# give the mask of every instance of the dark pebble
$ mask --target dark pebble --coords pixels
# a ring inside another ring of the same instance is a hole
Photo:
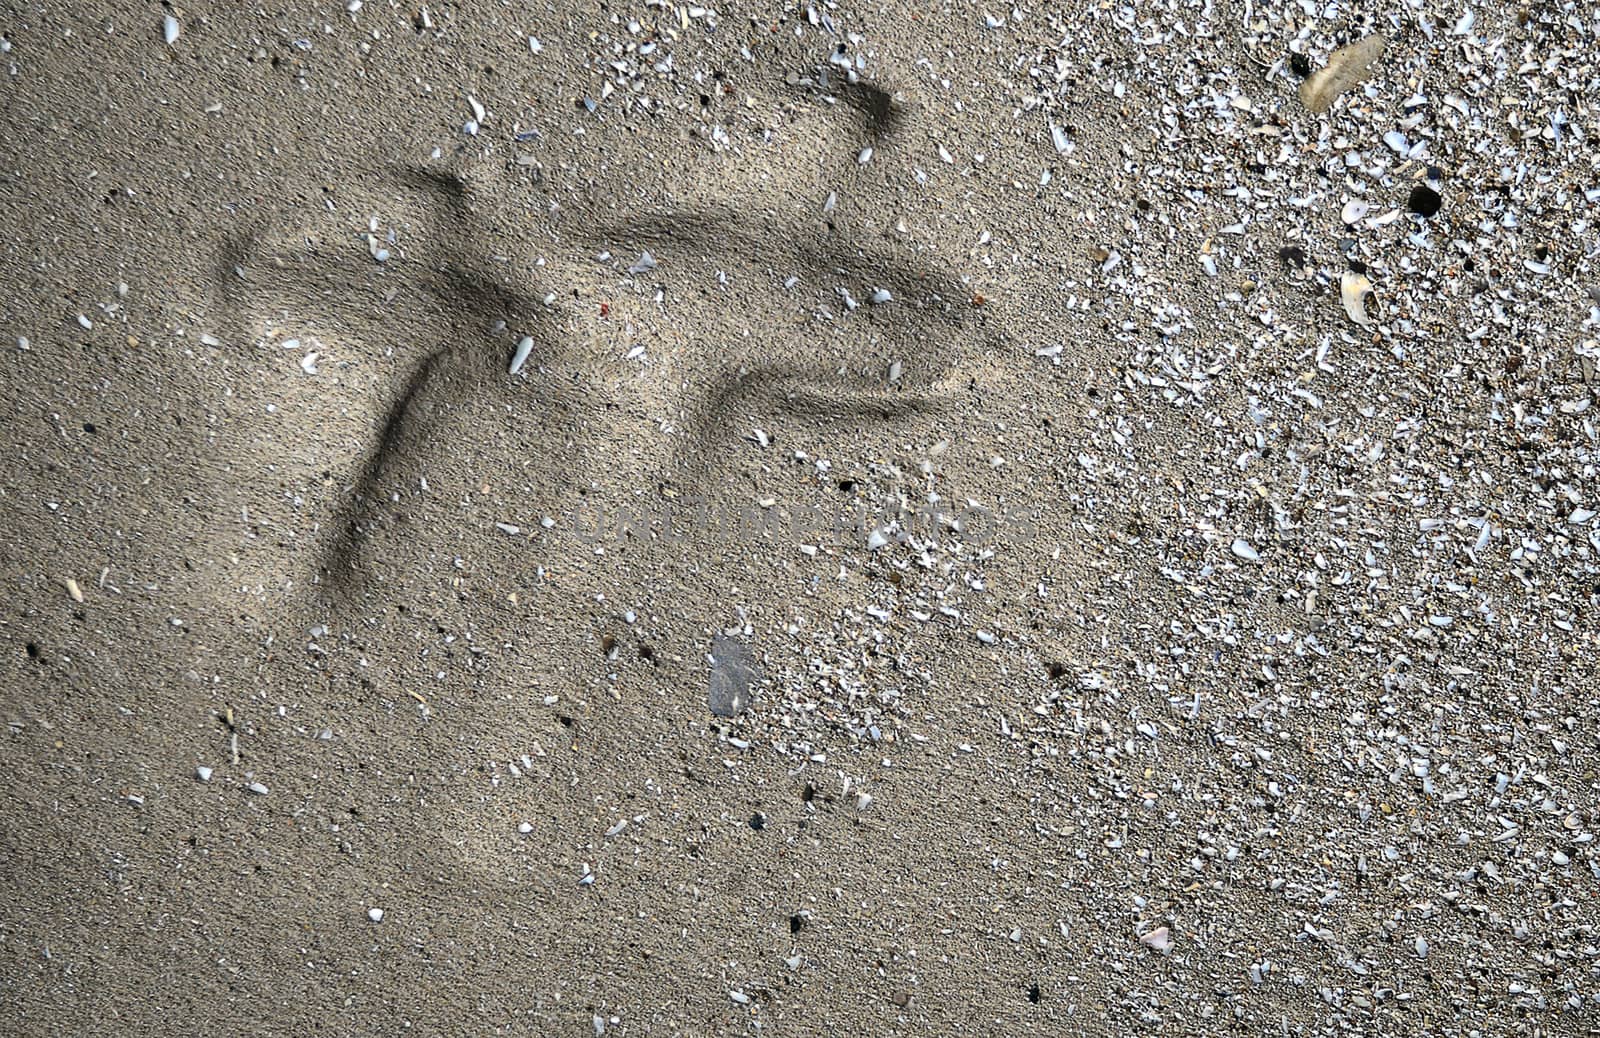
[[[1439,212],[1442,204],[1442,196],[1434,189],[1424,184],[1417,184],[1411,191],[1408,204],[1411,211],[1425,218],[1431,218]]]

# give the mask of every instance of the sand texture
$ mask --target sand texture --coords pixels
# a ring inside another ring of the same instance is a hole
[[[0,1030],[21,1035],[1581,1034],[1600,1023],[1596,616],[1600,603],[1600,489],[1592,381],[1600,349],[1600,114],[1594,106],[1600,15],[1586,4],[1346,5],[1143,1],[1032,6],[429,3],[0,4],[0,407],[2,432]],[[1325,71],[1356,44],[1365,75]]]

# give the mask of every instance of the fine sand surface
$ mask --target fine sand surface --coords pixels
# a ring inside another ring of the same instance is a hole
[[[1600,14],[1584,4],[1374,6],[1139,2],[1022,7],[449,3],[106,4],[0,4],[0,326],[3,372],[0,991],[7,1034],[64,1034],[1580,1034],[1600,1025],[1600,877],[1596,651],[1600,486],[1591,382],[1600,352],[1600,114],[1593,106]]]

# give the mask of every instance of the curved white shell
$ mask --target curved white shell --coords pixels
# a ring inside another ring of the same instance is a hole
[[[1352,321],[1364,327],[1370,327],[1372,322],[1365,312],[1365,298],[1373,292],[1372,282],[1364,275],[1353,271],[1346,271],[1341,277],[1340,286],[1341,300],[1347,314]]]

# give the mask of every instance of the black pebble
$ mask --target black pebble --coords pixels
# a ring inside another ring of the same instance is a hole
[[[1296,76],[1303,78],[1309,76],[1312,70],[1309,59],[1306,55],[1298,53],[1291,53],[1289,61],[1289,67]]]
[[[767,822],[766,816],[762,812],[757,812],[749,819],[749,824],[752,829],[759,832],[765,829]]]
[[[1411,211],[1425,218],[1431,218],[1439,212],[1442,204],[1442,197],[1437,191],[1423,184],[1419,184],[1413,187],[1409,197],[1409,207]]]
[[[1030,987],[1027,993],[1027,997],[1031,1003],[1038,1004],[1042,1001],[1042,993],[1039,985],[1035,982]]]
[[[1307,260],[1306,252],[1300,247],[1291,245],[1280,248],[1278,252],[1278,257],[1285,268],[1299,269],[1305,267]]]

